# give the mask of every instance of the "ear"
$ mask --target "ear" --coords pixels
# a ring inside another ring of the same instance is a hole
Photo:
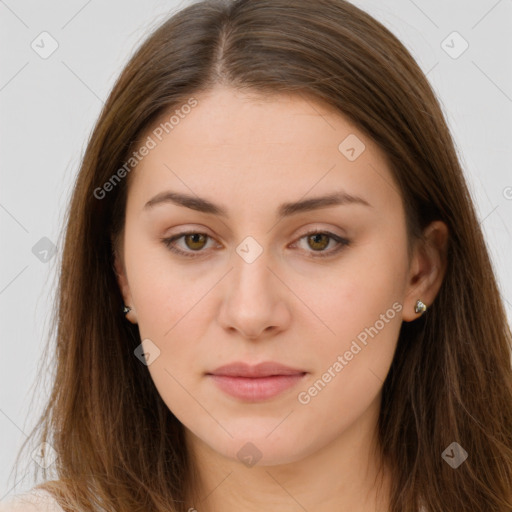
[[[124,304],[133,309],[125,316],[132,324],[137,324],[136,313],[133,302],[127,277],[126,269],[124,261],[124,256],[122,250],[119,250],[113,239],[112,242],[114,261],[113,266],[120,291],[123,298]]]
[[[413,321],[422,315],[414,311],[417,300],[421,300],[428,307],[433,303],[441,286],[447,268],[447,251],[449,231],[445,223],[441,221],[434,221],[425,228],[422,238],[416,242],[411,260],[408,283],[404,300],[402,317],[404,321]]]

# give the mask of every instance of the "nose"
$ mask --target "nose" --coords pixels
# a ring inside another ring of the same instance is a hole
[[[269,336],[273,336],[289,327],[291,320],[291,311],[288,303],[290,291],[278,277],[278,272],[269,266],[269,260],[264,252],[251,264],[234,254],[234,267],[227,277],[224,286],[221,305],[218,320],[223,329],[234,332],[238,332],[242,337],[252,340],[262,339]]]

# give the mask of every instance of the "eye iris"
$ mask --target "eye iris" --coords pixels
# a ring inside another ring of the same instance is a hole
[[[318,250],[325,249],[327,246],[329,242],[329,238],[330,237],[325,234],[319,233],[311,235],[308,237],[308,241],[313,240],[313,244],[320,244],[320,247],[315,247],[310,245],[314,250]],[[323,241],[327,243],[318,242],[318,238],[320,238],[323,237]]]
[[[185,241],[188,248],[194,250],[201,249],[206,241],[206,236],[202,234],[198,233],[193,233],[195,234],[191,234],[185,235]],[[197,247],[192,246],[188,243],[192,238],[192,244],[194,244],[199,243],[200,247],[195,246]],[[200,241],[197,240],[199,237]],[[203,244],[202,246],[201,244],[202,242]]]

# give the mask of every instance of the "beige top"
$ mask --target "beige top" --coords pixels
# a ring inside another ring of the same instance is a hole
[[[12,496],[0,502],[0,512],[63,512],[63,510],[57,503],[50,493],[41,489],[32,489],[24,493]]]
[[[41,489],[33,489],[23,494],[16,495],[6,500],[0,502],[0,512],[63,512],[63,510],[57,503],[50,493]],[[425,508],[421,507],[419,512],[426,512]]]

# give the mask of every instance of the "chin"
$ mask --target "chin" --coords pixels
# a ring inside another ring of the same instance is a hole
[[[211,439],[211,430],[208,437],[201,437],[202,442],[208,445],[209,449],[214,451],[226,458],[237,462],[249,468],[256,466],[275,466],[293,463],[305,457],[307,448],[303,434],[298,431],[293,433],[283,429],[279,436],[276,431],[272,432],[278,423],[274,423],[272,428],[255,428],[254,425],[241,434],[230,429],[233,439],[226,434],[215,439]]]

